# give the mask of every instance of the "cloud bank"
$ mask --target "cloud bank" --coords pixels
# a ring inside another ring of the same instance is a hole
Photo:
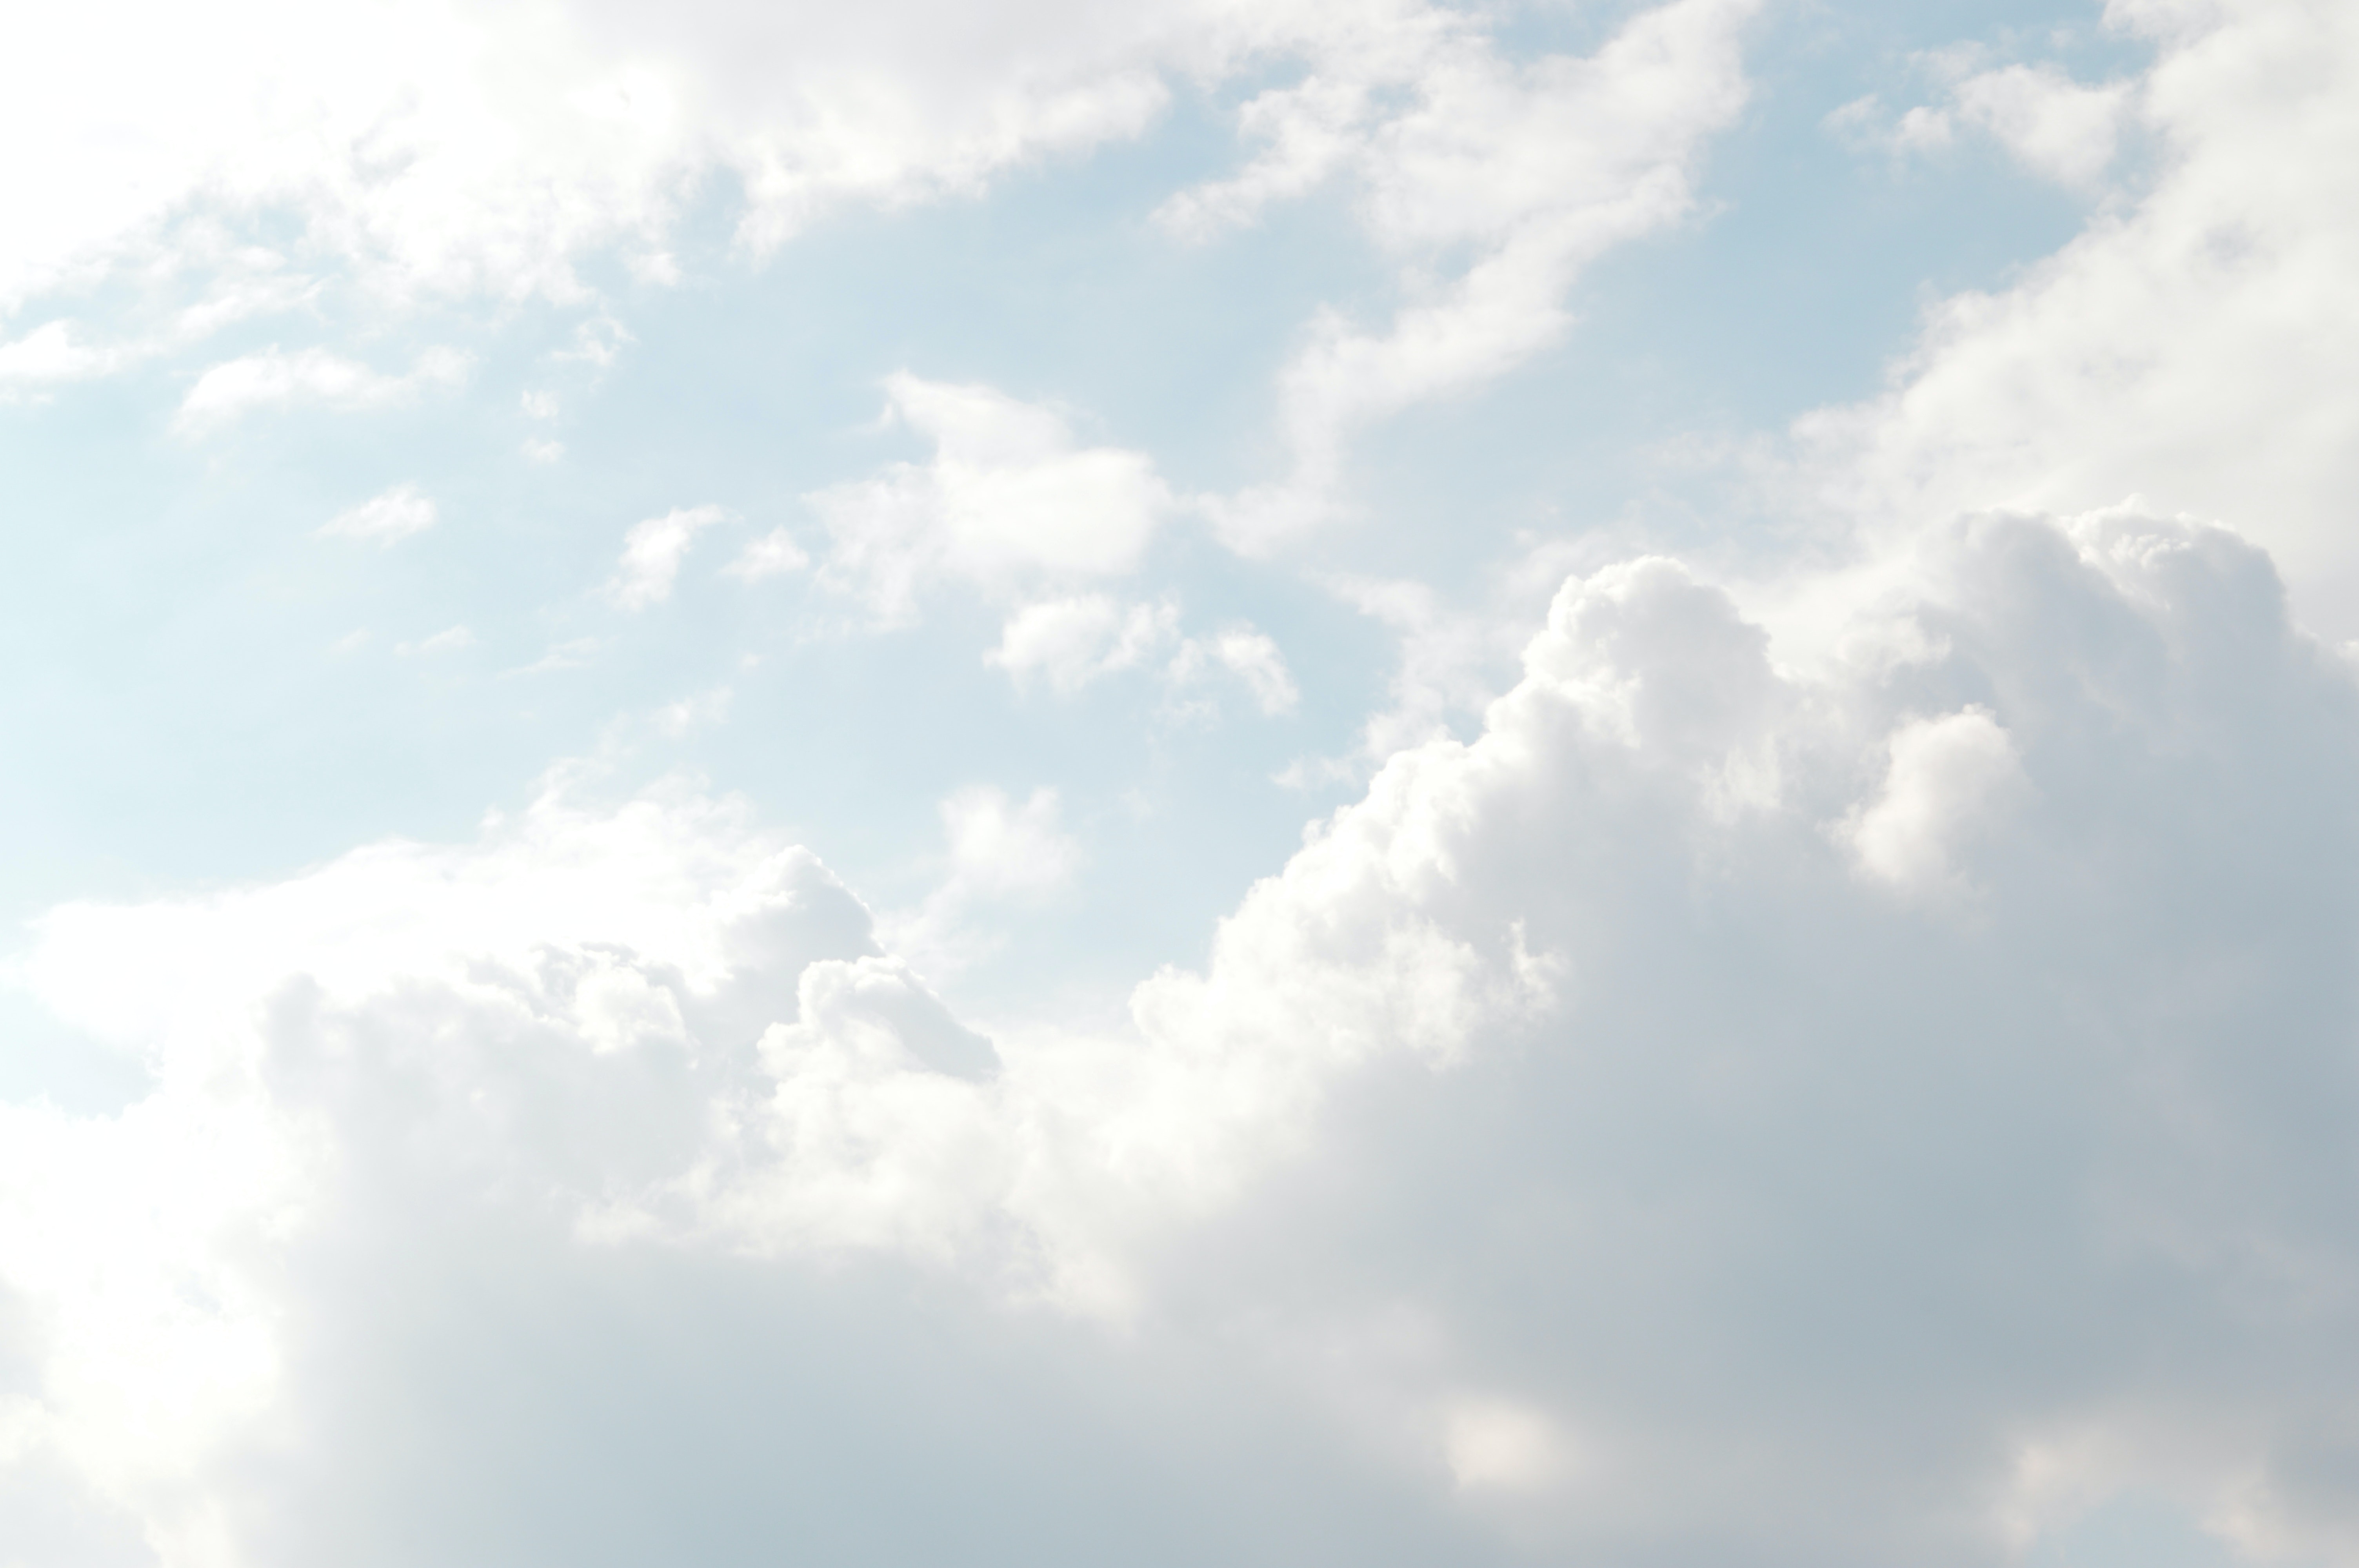
[[[1780,532],[1689,551],[1517,538],[1558,582],[1544,615],[1505,634],[1425,583],[1312,567],[1302,577],[1398,634],[1397,706],[1361,730],[1370,777],[1175,960],[1103,997],[986,1014],[958,989],[1029,914],[1117,925],[1185,906],[1194,838],[1106,897],[1090,813],[1157,805],[1032,771],[1017,792],[863,756],[862,792],[913,791],[930,854],[878,908],[784,829],[840,756],[751,672],[784,647],[920,633],[946,601],[984,615],[953,675],[1001,670],[967,729],[1099,722],[1123,682],[1151,680],[1142,779],[1266,765],[1193,744],[1216,694],[1278,731],[1339,678],[1266,573],[1353,508],[1353,446],[1386,419],[1493,384],[1566,336],[1592,260],[1704,212],[1696,171],[1749,102],[1744,3],[1689,0],[1603,21],[1589,52],[1514,53],[1508,19],[1411,4],[811,9],[289,9],[272,1],[138,25],[105,7],[39,19],[0,66],[0,129],[58,156],[8,162],[0,270],[0,389],[25,409],[349,285],[371,324],[341,346],[228,342],[168,382],[172,462],[243,483],[232,432],[277,416],[389,409],[516,368],[391,339],[457,301],[592,313],[501,406],[559,418],[543,370],[617,358],[602,288],[673,286],[697,201],[757,261],[832,211],[973,197],[1012,171],[1136,134],[1192,90],[1256,150],[1131,214],[1177,244],[1215,245],[1332,187],[1375,252],[1376,284],[1270,349],[1272,480],[1194,494],[1157,450],[981,380],[886,374],[886,419],[917,450],[841,482],[793,480],[807,514],[709,559],[695,544],[735,512],[633,500],[538,614],[538,671],[573,670],[630,613],[634,731],[676,743],[735,726],[776,730],[788,781],[762,808],[695,781],[609,788],[625,727],[464,843],[395,839],[212,891],[49,906],[4,979],[127,1090],[113,1107],[0,1099],[0,1545],[8,1563],[228,1568],[429,1563],[1617,1563],[1636,1568],[1970,1568],[2059,1559],[2074,1529],[2144,1502],[2236,1562],[2356,1563],[2359,730],[2349,532],[2353,220],[2320,173],[2351,166],[2359,25],[2328,7],[2116,0],[2108,23],[2156,63],[2104,80],[1956,50],[1933,101],[1888,118],[1870,97],[1827,123],[1919,165],[1979,136],[2090,212],[2078,238],[2023,272],[1936,304],[1881,395],[1808,416],[1743,476]],[[436,523],[423,481],[381,492],[382,466],[289,513],[306,528],[388,545]],[[668,604],[691,565],[742,579],[726,602],[766,635],[659,668]],[[462,670],[495,605],[409,604],[401,671]],[[283,603],[359,556],[305,544],[319,576],[237,557]],[[859,723],[902,724],[908,687],[847,691]],[[1194,578],[1167,568],[1200,522],[1229,550]],[[503,725],[538,723],[539,680],[499,683]],[[1223,571],[1272,633],[1196,597]],[[1472,697],[1506,635],[1523,644],[1504,692]],[[491,517],[516,492],[432,480]]]
[[[1057,1446],[1106,1442],[1103,1466],[1212,1465],[1270,1410],[1295,1425],[1301,1487],[1223,1495],[1205,1530],[1375,1561],[1419,1561],[1442,1540],[1474,1560],[1998,1563],[2032,1530],[2132,1486],[2163,1489],[2243,1548],[2337,1555],[2355,1545],[2340,1400],[2354,1337],[2349,1207],[2359,692],[2343,662],[2292,629],[2267,560],[2225,533],[2115,510],[2069,522],[1993,514],[1931,535],[1913,564],[1919,592],[1863,598],[1843,657],[1811,676],[1783,668],[1727,597],[1669,558],[1641,558],[1567,581],[1479,737],[1404,752],[1222,924],[1205,967],[1150,977],[1118,1030],[968,1025],[875,939],[868,912],[810,855],[692,790],[592,809],[559,792],[468,846],[379,845],[288,881],[186,903],[67,906],[48,917],[20,977],[65,1019],[149,1065],[153,1090],[114,1117],[5,1108],[16,1475],[57,1477],[78,1541],[145,1540],[164,1562],[292,1563],[333,1528],[368,1535],[399,1498],[515,1541],[571,1539],[527,1517],[538,1485],[587,1488],[627,1536],[698,1498],[745,1541],[788,1518],[762,1463],[632,1491],[640,1442],[582,1443],[580,1400],[631,1411],[638,1374],[615,1367],[570,1398],[501,1394],[626,1342],[647,1366],[741,1364],[759,1388],[822,1387],[818,1408],[730,1407],[756,1444],[819,1442],[912,1322],[955,1325],[912,1374],[970,1389],[996,1355],[1028,1368],[1002,1418]],[[1055,806],[972,795],[946,806],[964,878],[1032,888]],[[1176,1366],[1213,1379],[1180,1419],[1163,1395],[1082,1409],[1074,1380]],[[852,1495],[801,1520],[850,1561],[891,1561],[909,1544]],[[984,1556],[1025,1550],[1017,1518],[1069,1505],[1064,1481],[1039,1475],[975,1529]],[[306,1452],[400,1481],[298,1503]],[[1345,1523],[1334,1489],[1397,1495],[1390,1549]],[[580,1288],[600,1303],[552,1348],[549,1290]],[[763,1326],[787,1301],[836,1326],[813,1338]],[[418,1356],[524,1367],[480,1386]],[[425,1295],[375,1300],[370,1280],[432,1281]],[[842,1327],[877,1299],[895,1326]]]

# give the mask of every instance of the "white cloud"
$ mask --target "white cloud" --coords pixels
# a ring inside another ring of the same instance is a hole
[[[1295,470],[1285,481],[1230,498],[1215,510],[1224,538],[1247,552],[1262,552],[1319,523],[1333,510],[1346,444],[1355,429],[1420,402],[1470,389],[1509,371],[1559,338],[1571,320],[1565,297],[1580,269],[1604,250],[1680,220],[1692,207],[1689,171],[1709,135],[1729,124],[1746,100],[1737,40],[1753,7],[1746,0],[1680,0],[1633,18],[1596,55],[1512,62],[1469,24],[1434,19],[1375,44],[1363,38],[1338,45],[1299,85],[1268,92],[1245,105],[1241,129],[1271,141],[1271,151],[1234,179],[1180,193],[1160,211],[1168,224],[1192,236],[1254,217],[1267,201],[1299,195],[1336,170],[1357,175],[1367,229],[1399,265],[1405,300],[1387,328],[1373,330],[1335,311],[1323,312],[1280,377],[1280,411]]]
[[[0,65],[0,135],[48,151],[0,175],[12,227],[0,254],[0,311],[35,294],[173,258],[149,279],[234,270],[264,237],[395,302],[431,294],[591,299],[574,264],[592,251],[616,252],[633,276],[659,286],[681,275],[674,243],[690,193],[718,172],[738,186],[737,245],[758,255],[846,203],[889,207],[978,191],[1003,170],[1137,135],[1166,108],[1172,74],[1209,84],[1291,59],[1380,89],[1404,79],[1398,60],[1471,32],[1462,17],[1422,5],[1238,6],[1224,0],[1181,0],[1115,9],[1038,0],[977,13],[908,0],[864,11],[690,5],[646,15],[592,4],[494,12],[455,4],[347,5],[333,19],[298,15],[276,0],[233,0],[198,18],[168,8],[110,3],[48,20]],[[108,46],[125,35],[147,40],[137,60],[116,58]]]
[[[1196,685],[1208,671],[1219,668],[1242,683],[1265,718],[1293,712],[1300,695],[1276,640],[1245,623],[1228,627],[1209,639],[1185,638],[1168,666],[1168,676],[1173,687],[1183,690]],[[1200,702],[1192,705],[1208,713],[1211,709]]]
[[[2019,762],[2006,735],[1985,709],[1972,707],[1951,715],[1911,722],[1894,731],[1889,741],[1891,762],[1882,793],[1852,823],[1852,837],[1864,871],[1897,887],[1920,892],[1946,889],[1960,844],[2022,779]]]
[[[84,340],[74,320],[52,319],[13,341],[0,343],[0,395],[19,397],[64,384],[107,376],[152,360],[174,349],[189,346],[241,319],[297,306],[313,290],[302,279],[276,276],[277,259],[241,254],[226,258],[225,275],[213,280],[196,301],[180,308],[168,326],[97,346]]]
[[[1069,881],[1078,862],[1078,846],[1060,828],[1060,800],[1055,789],[1037,789],[1022,807],[1015,807],[1004,794],[987,786],[976,786],[951,795],[941,807],[955,881],[973,898],[1036,899],[1055,892]]]
[[[0,389],[35,388],[105,374],[122,362],[116,351],[94,348],[77,340],[72,322],[60,319],[50,321],[18,339],[0,345]]]
[[[2094,183],[2113,162],[2129,104],[2126,84],[2082,85],[2052,68],[2014,65],[1973,76],[1959,85],[1955,93],[1959,115],[1992,134],[2027,167],[2060,183],[2082,187]]]
[[[709,504],[690,508],[677,508],[664,515],[636,524],[627,532],[615,577],[605,586],[605,594],[618,608],[636,611],[669,599],[679,568],[698,535],[730,515],[723,508]]]
[[[2154,185],[2136,200],[2099,213],[2079,237],[2003,291],[1962,294],[1940,304],[1886,396],[1802,420],[1804,503],[1885,530],[1904,520],[1999,505],[2075,512],[2140,494],[2151,507],[2226,522],[2270,549],[2307,622],[2333,639],[2359,633],[2359,539],[2347,525],[2348,498],[2359,483],[2359,419],[2344,370],[2359,354],[2359,308],[2346,280],[2359,271],[2359,211],[2343,196],[2338,172],[2359,158],[2359,102],[2347,87],[2359,67],[2359,20],[2346,8],[2287,4],[2228,7],[2115,6],[2113,14],[2158,48],[2156,66],[2125,90],[2136,126],[2154,143]],[[2024,111],[2019,150],[2066,166],[2093,168],[2103,143],[2065,128],[2050,145],[2040,114]],[[2046,92],[2055,80],[2036,71],[2003,80]],[[2057,124],[2102,106],[2075,97]]]
[[[197,1506],[248,1435],[292,1407],[337,1444],[370,1414],[286,1375],[292,1325],[386,1308],[334,1295],[311,1249],[373,1270],[445,1266],[404,1250],[499,1212],[503,1270],[578,1271],[615,1248],[645,1281],[693,1267],[679,1249],[836,1261],[885,1253],[981,1290],[1130,1323],[1124,1363],[1168,1355],[1250,1385],[1294,1365],[1335,1409],[1332,1459],[1508,1530],[1509,1558],[1994,1563],[2067,1492],[2039,1453],[2084,1453],[2090,1487],[2147,1487],[2290,1551],[2331,1553],[2352,1526],[2330,1434],[2354,1336],[2345,1280],[2359,1239],[2319,1185],[2359,1121],[2343,1080],[2359,788],[2359,694],[2340,661],[2287,629],[2260,558],[2226,535],[2114,512],[2071,526],[1986,518],[1924,544],[1909,596],[1862,592],[1854,613],[1920,627],[1810,676],[1780,671],[1727,599],[1668,560],[1637,561],[1568,581],[1480,738],[1404,752],[1220,925],[1205,965],[1140,984],[1125,1026],[965,1028],[908,966],[874,951],[864,912],[805,854],[688,793],[591,811],[553,796],[467,847],[375,846],[288,881],[185,902],[53,911],[20,974],[68,1020],[150,1063],[155,1090],[122,1120],[10,1108],[5,1174],[8,1286],[71,1333],[44,1342],[28,1444],[164,1536],[259,1528]],[[972,790],[943,805],[950,869],[976,908],[1055,897],[1076,864],[1054,797]],[[1886,881],[1970,881],[1983,917],[1963,924],[1892,903]],[[1217,1446],[1237,1437],[1211,1416],[1162,1440]],[[728,1322],[642,1283],[643,1309]]]
[[[938,579],[963,579],[995,596],[1014,596],[1039,587],[1125,575],[1136,569],[1159,522],[1175,502],[1144,454],[1117,449],[1081,447],[1060,416],[985,387],[949,385],[898,373],[887,380],[888,415],[929,439],[936,449],[929,462],[892,464],[878,479],[831,487],[808,497],[833,539],[821,580],[863,600],[881,623],[905,623],[915,617],[919,592]]]
[[[1300,696],[1277,643],[1266,634],[1248,627],[1234,627],[1220,633],[1212,643],[1212,657],[1246,685],[1263,715],[1274,716],[1293,711]]]
[[[988,661],[1007,670],[1020,687],[1035,675],[1044,676],[1053,691],[1068,696],[1105,675],[1136,667],[1178,639],[1178,608],[1169,603],[1121,605],[1104,594],[1085,594],[1045,600],[1024,607],[1005,623],[1000,645],[986,655]]]
[[[785,528],[778,528],[747,545],[723,573],[749,582],[803,569],[810,564],[810,557]]]
[[[889,204],[974,189],[994,172],[1047,151],[1135,134],[1165,101],[1153,47],[1179,14],[1083,15],[1052,3],[969,16],[919,4],[859,14],[802,9],[775,16],[719,5],[679,6],[659,17],[587,5],[506,13],[447,4],[349,5],[332,19],[300,15],[274,0],[238,0],[197,18],[162,6],[104,5],[45,20],[0,69],[0,128],[12,145],[43,144],[49,156],[12,165],[0,189],[14,221],[0,259],[0,304],[168,249],[201,263],[222,246],[222,232],[291,214],[303,249],[355,270],[379,293],[584,294],[571,263],[589,247],[617,248],[642,276],[672,271],[666,241],[686,189],[715,168],[743,179],[742,243],[761,250],[844,200]],[[144,39],[136,60],[109,47],[125,35]]]
[[[367,501],[339,514],[318,531],[321,535],[341,536],[388,545],[434,526],[438,515],[435,503],[414,484],[405,483],[392,488]]]
[[[2071,188],[2096,187],[2114,161],[2133,109],[2133,85],[2118,81],[2092,86],[2080,83],[2052,65],[2018,63],[1962,75],[1951,84],[1949,103],[1911,107],[1887,127],[1879,126],[1880,104],[1873,93],[1842,106],[1825,117],[1827,128],[1854,142],[1884,143],[1898,153],[1930,153],[1952,146],[1962,127],[1992,135],[2030,171]]]
[[[2165,39],[2163,66],[2108,109],[2038,74],[1984,73],[1902,132],[1928,140],[1979,124],[2060,178],[2097,178],[2117,111],[2162,129],[2160,184],[2005,297],[1952,303],[1886,400],[1810,426],[1826,466],[1802,475],[1889,547],[1853,571],[1754,586],[1771,625],[1666,557],[1578,573],[1471,742],[1447,735],[1500,633],[1412,583],[1350,588],[1409,643],[1369,788],[1243,897],[1198,962],[1145,979],[1123,1012],[964,1021],[931,986],[1077,888],[1084,850],[1056,790],[950,795],[934,896],[880,925],[806,852],[684,786],[599,806],[556,793],[463,846],[380,843],[269,885],[50,913],[13,976],[150,1082],[119,1115],[0,1104],[0,1525],[71,1516],[49,1559],[187,1566],[595,1557],[648,1541],[806,1541],[846,1561],[1091,1560],[1999,1564],[2120,1494],[2150,1492],[2256,1557],[2359,1552],[2346,1391],[2359,1373],[2359,1231],[2349,1218],[2359,714],[2350,665],[2288,629],[2267,560],[2226,534],[2123,508],[2066,524],[1991,514],[1894,546],[1884,531],[1992,496],[2101,494],[2142,464],[2167,498],[2295,539],[2313,616],[2349,474],[2343,216],[2318,197],[2351,115],[2330,90],[2348,28],[2323,12],[2115,6]],[[1712,39],[1636,49],[1697,6],[1641,20],[1614,81],[1498,65],[1464,19],[1413,8],[1274,6],[1233,21],[1239,37],[1353,38],[1442,63],[1430,96],[1375,90],[1422,73],[1353,60],[1256,103],[1272,157],[1169,211],[1199,232],[1349,172],[1404,265],[1476,254],[1380,332],[1330,323],[1341,380],[1288,383],[1314,437],[1497,372],[1560,326],[1575,261],[1575,78],[1624,123],[1664,131],[1625,233],[1681,210],[1688,128],[1727,108]],[[1299,701],[1276,641],[1247,625],[1190,638],[1173,604],[1124,597],[1174,501],[1149,461],[995,391],[896,378],[889,395],[933,455],[812,498],[833,542],[821,575],[887,620],[956,580],[1006,614],[994,663],[1065,692],[1126,667],[1234,680],[1268,714]],[[782,229],[831,199],[907,200],[1108,130],[1161,89],[1103,35],[1141,22],[1043,9],[947,22],[938,100],[923,70],[830,82],[756,199]],[[557,292],[566,245],[621,220],[560,180],[519,208],[513,253],[420,207],[353,250]],[[233,362],[211,418],[277,399],[366,403],[399,381],[317,350]],[[712,507],[638,524],[608,593],[626,609],[663,600]],[[464,180],[398,113],[361,182]],[[56,321],[20,339],[27,384],[94,352]],[[804,564],[782,530],[726,568],[748,578]],[[723,687],[652,713],[675,734],[724,716]],[[1067,20],[1086,70],[1016,70]],[[614,21],[767,36],[768,16]],[[483,123],[484,192],[526,164]],[[811,23],[821,60],[836,28],[901,28],[901,12]],[[659,69],[622,115],[680,112]],[[863,135],[907,123],[929,163]]]
[[[1092,593],[1052,599],[1027,605],[1006,622],[999,646],[986,654],[986,661],[1006,670],[1020,687],[1039,677],[1058,695],[1069,697],[1107,675],[1158,666],[1166,689],[1177,695],[1200,687],[1209,670],[1223,670],[1244,685],[1258,710],[1267,718],[1294,711],[1300,695],[1276,640],[1248,624],[1234,624],[1205,639],[1182,633],[1180,607],[1169,601],[1123,605],[1105,594]],[[1183,710],[1202,713],[1213,711],[1199,698],[1185,697]]]
[[[348,410],[402,404],[427,391],[453,386],[463,379],[471,366],[466,355],[444,348],[426,351],[409,373],[394,377],[317,347],[288,353],[275,348],[216,364],[202,373],[182,400],[174,426],[182,435],[208,435],[258,409],[310,405]]]

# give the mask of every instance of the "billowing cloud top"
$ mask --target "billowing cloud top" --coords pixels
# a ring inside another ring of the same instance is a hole
[[[2354,318],[2347,167],[2359,27],[2313,5],[2126,5],[1966,39],[1878,11],[1679,0],[1595,17],[1396,4],[754,11],[558,7],[61,15],[0,67],[0,114],[52,155],[0,157],[0,422],[12,450],[11,942],[0,950],[0,1564],[195,1568],[552,1562],[1811,1565],[2357,1563],[2359,692],[2347,503],[2359,413],[2338,390]]]

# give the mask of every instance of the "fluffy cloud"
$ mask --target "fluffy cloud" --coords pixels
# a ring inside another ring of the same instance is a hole
[[[1060,694],[1071,694],[1103,676],[1132,667],[1178,641],[1178,610],[1169,604],[1121,606],[1105,594],[1086,594],[1044,600],[1023,608],[1006,623],[999,646],[986,656],[1021,684],[1037,674]]]
[[[1891,765],[1882,793],[1858,815],[1850,830],[1864,871],[1899,888],[1935,892],[1951,885],[1957,851],[1997,800],[2021,781],[2020,764],[2006,731],[1982,708],[1971,707],[1939,719],[1916,720],[1893,732],[1890,741]]]
[[[2350,950],[2359,933],[2359,691],[2344,664],[2291,629],[2267,560],[2224,533],[2114,511],[2059,524],[1989,516],[1921,543],[1903,593],[1856,595],[1854,635],[1805,671],[1678,563],[1643,559],[1568,581],[1480,737],[1404,752],[1220,925],[1204,968],[1152,976],[1118,1028],[1035,1021],[978,1037],[871,937],[868,915],[810,856],[693,793],[592,811],[556,795],[464,848],[385,844],[285,882],[180,903],[68,906],[47,916],[19,977],[74,1024],[150,1064],[153,1092],[115,1118],[9,1107],[0,1267],[16,1306],[16,1473],[61,1475],[97,1520],[131,1519],[166,1562],[276,1563],[397,1506],[348,1478],[395,1472],[451,1503],[474,1472],[527,1483],[517,1455],[544,1454],[629,1532],[682,1518],[767,1519],[767,1467],[619,1481],[641,1448],[584,1449],[562,1435],[582,1411],[533,1381],[626,1344],[781,1390],[849,1357],[854,1381],[810,1396],[840,1424],[897,1356],[962,1390],[994,1357],[1030,1368],[993,1417],[1039,1442],[1169,1419],[1168,1400],[1127,1395],[1106,1429],[1061,1390],[1173,1366],[1221,1398],[1160,1430],[1157,1475],[1283,1426],[1293,1491],[1211,1500],[1241,1530],[1350,1547],[1354,1560],[1984,1563],[2125,1487],[2161,1492],[2246,1547],[2347,1553],[2356,1543],[2340,1396],[2352,1368]],[[944,808],[958,872],[995,897],[1035,897],[1070,869],[1053,802],[974,793]],[[855,1560],[892,1559],[890,1528],[842,1499],[799,1516]],[[1404,1522],[1389,1547],[1330,1514],[1339,1466]],[[495,1497],[467,1506],[526,1553],[569,1527]],[[793,1399],[744,1428],[826,1444]],[[801,1322],[864,1322],[807,1343],[774,1329],[769,1300]],[[337,1491],[302,1491],[302,1450],[336,1455]],[[962,1427],[938,1453],[983,1456],[1000,1438]],[[419,1315],[433,1299],[474,1299],[465,1323]],[[1028,1540],[995,1515],[970,1541]],[[426,1297],[370,1285],[424,1271]]]
[[[2345,282],[2359,265],[2359,222],[2336,180],[2359,153],[2359,108],[2347,86],[2359,64],[2359,20],[2339,6],[2115,5],[2108,15],[2157,47],[2158,63],[2130,89],[2071,89],[2052,73],[2027,67],[1975,78],[1960,96],[2025,156],[2060,173],[2085,174],[2103,164],[2105,117],[2122,105],[2154,146],[2151,185],[2006,289],[1943,301],[1885,397],[1801,422],[1809,503],[1877,529],[1899,519],[2008,504],[2074,512],[2138,493],[2164,513],[2186,512],[2230,524],[2270,549],[2307,622],[2338,640],[2359,636],[2359,553],[2347,523],[2347,499],[2359,479],[2347,365],[2359,351],[2359,317]]]
[[[1020,687],[1038,676],[1057,694],[1069,696],[1101,677],[1159,661],[1166,687],[1187,711],[1201,706],[1183,694],[1199,686],[1209,671],[1223,671],[1244,685],[1256,708],[1267,718],[1293,711],[1300,695],[1276,640],[1248,625],[1233,625],[1208,638],[1182,635],[1179,608],[1170,602],[1121,606],[1103,593],[1046,600],[1025,607],[1006,622],[999,646],[986,655],[989,662],[1006,669]]]
[[[613,603],[626,611],[639,611],[669,600],[685,557],[699,535],[729,515],[723,508],[711,505],[678,509],[634,525],[627,533],[615,576],[606,585],[605,595]]]
[[[1175,500],[1145,454],[1118,449],[1081,447],[1062,416],[986,387],[938,384],[904,373],[887,379],[888,416],[930,440],[935,450],[927,463],[896,463],[876,479],[836,486],[808,497],[834,541],[821,579],[862,600],[880,623],[900,624],[915,617],[919,593],[937,579],[964,580],[996,597],[1014,598],[1049,587],[1129,574]]]

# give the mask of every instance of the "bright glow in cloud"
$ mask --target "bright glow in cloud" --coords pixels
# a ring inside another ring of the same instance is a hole
[[[1903,889],[1937,890],[1947,884],[1960,843],[2010,787],[2020,784],[2020,763],[2005,732],[1985,710],[1971,708],[1940,719],[1912,722],[1895,731],[1890,741],[1891,766],[1881,795],[1858,816],[1853,835],[1864,869]]]

